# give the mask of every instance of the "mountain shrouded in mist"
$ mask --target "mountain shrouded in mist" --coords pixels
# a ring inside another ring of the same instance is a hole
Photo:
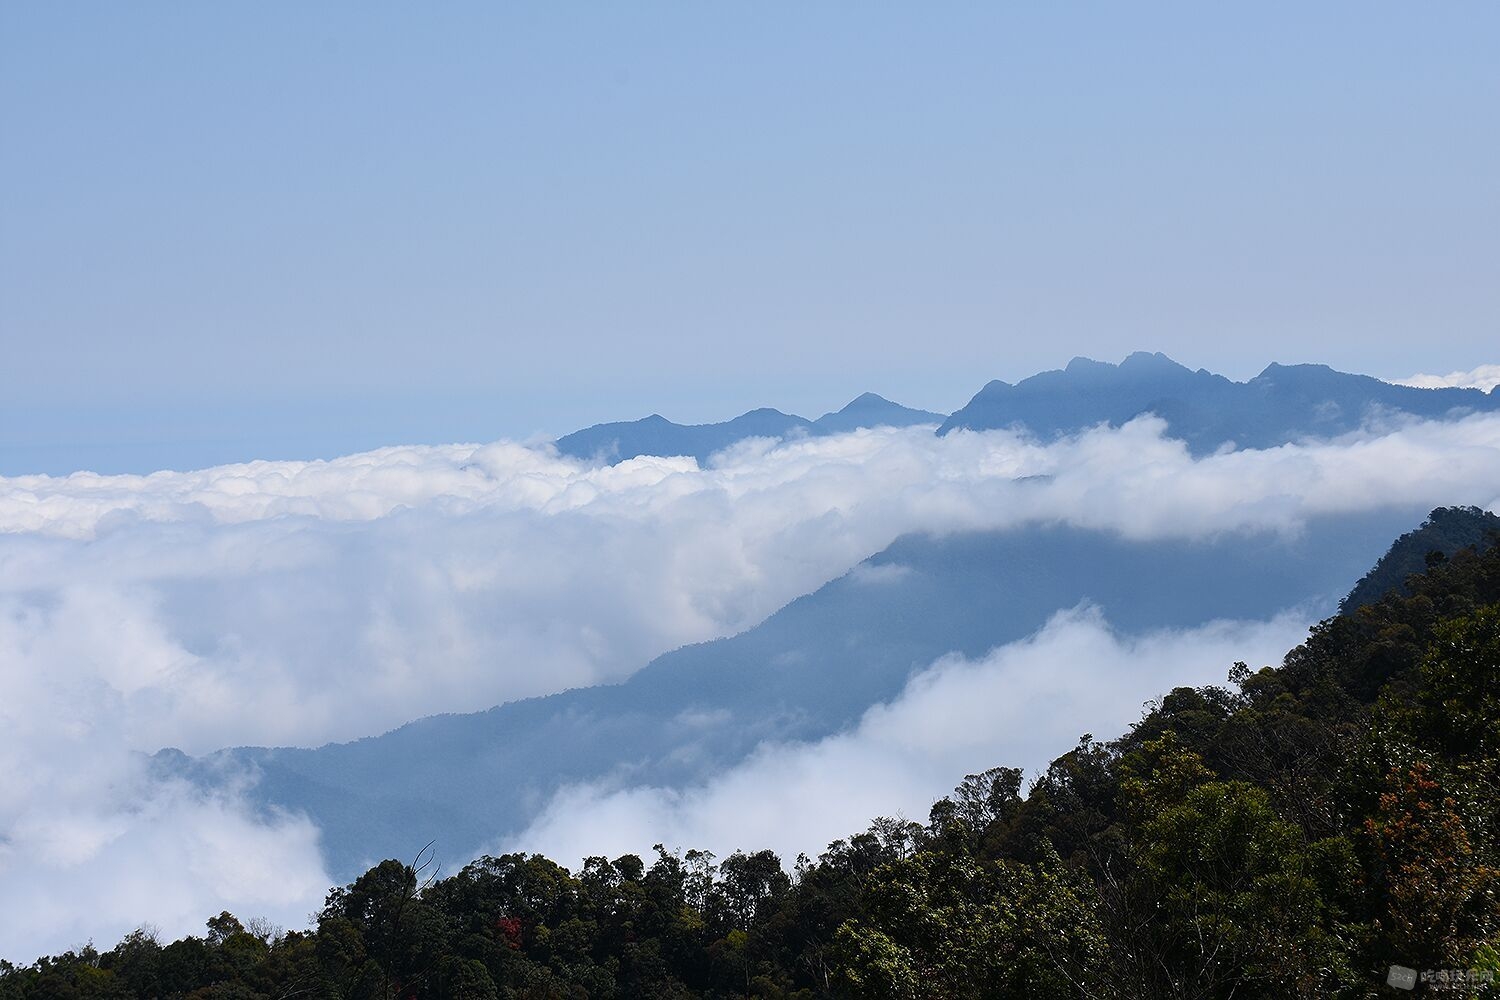
[[[1112,629],[1124,635],[1197,627],[1216,619],[1267,619],[1302,606],[1328,608],[1384,550],[1392,536],[1421,516],[1414,510],[1385,509],[1359,517],[1316,519],[1293,539],[1262,532],[1226,534],[1202,541],[1130,541],[1105,532],[1035,525],[1008,532],[907,537],[738,636],[686,647],[657,658],[625,681],[502,705],[484,713],[426,718],[382,736],[314,749],[234,750],[194,764],[173,753],[157,757],[166,772],[213,777],[250,771],[260,776],[253,794],[267,806],[310,816],[319,827],[334,872],[348,877],[375,858],[401,854],[417,840],[442,839],[445,856],[468,856],[490,843],[519,835],[556,793],[573,784],[599,781],[613,787],[688,788],[740,763],[761,744],[821,740],[857,722],[868,708],[896,699],[911,678],[947,653],[975,657],[1041,630],[1054,615],[1081,605],[1095,607]]]

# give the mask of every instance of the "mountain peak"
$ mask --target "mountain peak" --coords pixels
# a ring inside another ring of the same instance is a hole
[[[793,415],[787,414],[779,410],[772,407],[760,407],[745,412],[738,417],[733,419],[740,420],[747,418],[761,418],[765,417],[778,418],[785,418],[797,420],[804,419]]]
[[[1111,378],[1126,376],[1134,378],[1191,375],[1192,371],[1161,352],[1136,351],[1127,356],[1118,365],[1081,356],[1074,357],[1063,370],[1066,375],[1075,378]]]
[[[873,392],[864,392],[852,400],[837,412],[844,413],[855,410],[898,405]]]
[[[1178,373],[1191,373],[1189,369],[1162,353],[1138,351],[1130,354],[1121,362],[1120,369],[1143,372]]]
[[[867,427],[883,426],[902,427],[930,423],[941,423],[946,415],[906,407],[872,392],[864,392],[837,411],[825,414],[812,423],[819,433],[837,433]]]
[[[1071,375],[1076,375],[1096,373],[1102,373],[1115,370],[1117,366],[1107,362],[1103,362],[1082,356],[1075,356],[1066,365],[1064,371]]]

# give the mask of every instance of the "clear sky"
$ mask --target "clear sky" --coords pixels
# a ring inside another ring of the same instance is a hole
[[[1382,376],[1471,368],[1500,356],[1500,12],[1495,3],[1157,4],[157,4],[0,4],[0,473],[181,467],[256,457],[317,457],[388,443],[526,437],[657,411],[680,421],[719,419],[760,404],[816,415],[866,390],[946,412],[991,377],[1014,379],[1083,354],[1113,361],[1140,347],[1243,379],[1270,361],[1318,361]]]

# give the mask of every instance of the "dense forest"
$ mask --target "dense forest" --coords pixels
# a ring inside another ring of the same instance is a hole
[[[207,921],[205,935],[166,943],[142,929],[103,953],[90,947],[18,967],[0,961],[0,1000],[151,997],[384,1000],[526,998],[1164,998],[1357,997],[1399,993],[1384,985],[1392,964],[1424,972],[1415,989],[1455,996],[1499,995],[1500,926],[1500,555],[1492,539],[1473,547],[1424,553],[1422,571],[1394,581],[1379,600],[1367,588],[1275,667],[1234,666],[1226,686],[1173,690],[1152,703],[1132,731],[1108,743],[1086,736],[1026,788],[1020,771],[1005,766],[968,776],[919,823],[884,818],[788,871],[773,853],[675,853],[590,859],[576,873],[540,856],[483,857],[447,878],[433,876],[426,856],[384,862],[329,895],[311,930],[285,932],[224,913]],[[1432,527],[1451,527],[1453,512],[1435,512]],[[1392,552],[1409,561],[1410,536]]]

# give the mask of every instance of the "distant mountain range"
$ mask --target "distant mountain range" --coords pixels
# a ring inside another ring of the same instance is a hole
[[[1240,447],[1265,448],[1305,438],[1327,438],[1354,431],[1368,421],[1395,414],[1440,419],[1469,413],[1500,410],[1500,392],[1458,388],[1424,389],[1387,383],[1371,377],[1338,372],[1324,365],[1269,365],[1257,376],[1241,384],[1202,369],[1192,371],[1162,354],[1136,352],[1117,366],[1076,357],[1064,370],[1044,372],[1013,384],[992,380],[967,405],[950,416],[937,431],[942,435],[960,429],[980,430],[1018,426],[1044,438],[1073,432],[1101,423],[1118,425],[1147,412],[1166,419],[1169,435],[1184,440],[1195,453],[1210,452],[1231,442]]]
[[[767,408],[753,410],[731,420],[715,424],[685,425],[674,423],[657,414],[635,421],[599,424],[559,438],[555,445],[561,454],[583,459],[614,463],[643,455],[695,457],[701,465],[713,454],[748,438],[775,438],[815,437],[870,427],[939,424],[945,419],[943,414],[908,408],[871,393],[864,393],[839,410],[813,420]]]
[[[342,879],[385,857],[405,857],[433,835],[442,837],[445,853],[460,859],[526,827],[558,789],[573,782],[608,781],[686,788],[746,758],[765,741],[817,740],[853,725],[870,706],[896,698],[912,673],[951,651],[973,657],[1033,633],[1059,610],[1092,601],[1122,634],[1195,626],[1217,618],[1265,619],[1291,606],[1327,612],[1420,513],[1392,507],[1361,515],[1316,518],[1297,539],[1262,533],[1229,534],[1203,541],[1133,541],[1108,533],[1057,525],[943,537],[909,536],[740,635],[687,647],[662,655],[624,682],[509,703],[484,712],[424,718],[378,737],[313,749],[239,748],[195,760],[168,749],[153,759],[160,772],[213,785],[248,766],[261,775],[253,793],[264,807],[304,811],[319,824],[332,873]],[[1489,529],[1492,517],[1462,510],[1403,540],[1402,552],[1440,548]]]
[[[703,464],[710,455],[746,438],[815,436],[868,427],[938,424],[938,435],[961,429],[978,430],[1020,428],[1046,440],[1102,424],[1117,426],[1150,412],[1166,420],[1169,435],[1185,441],[1196,455],[1230,445],[1260,449],[1308,438],[1328,438],[1353,431],[1369,421],[1397,415],[1442,419],[1474,412],[1500,411],[1500,387],[1487,392],[1462,388],[1423,389],[1387,383],[1371,377],[1339,372],[1323,365],[1270,365],[1249,382],[1236,382],[1203,369],[1192,370],[1159,353],[1136,352],[1117,365],[1076,357],[1064,369],[1039,373],[1014,384],[990,381],[962,408],[949,416],[911,409],[867,392],[842,409],[814,420],[761,408],[722,423],[680,426],[656,414],[638,421],[601,424],[568,435],[555,442],[560,454],[611,463],[642,455],[691,455]]]

